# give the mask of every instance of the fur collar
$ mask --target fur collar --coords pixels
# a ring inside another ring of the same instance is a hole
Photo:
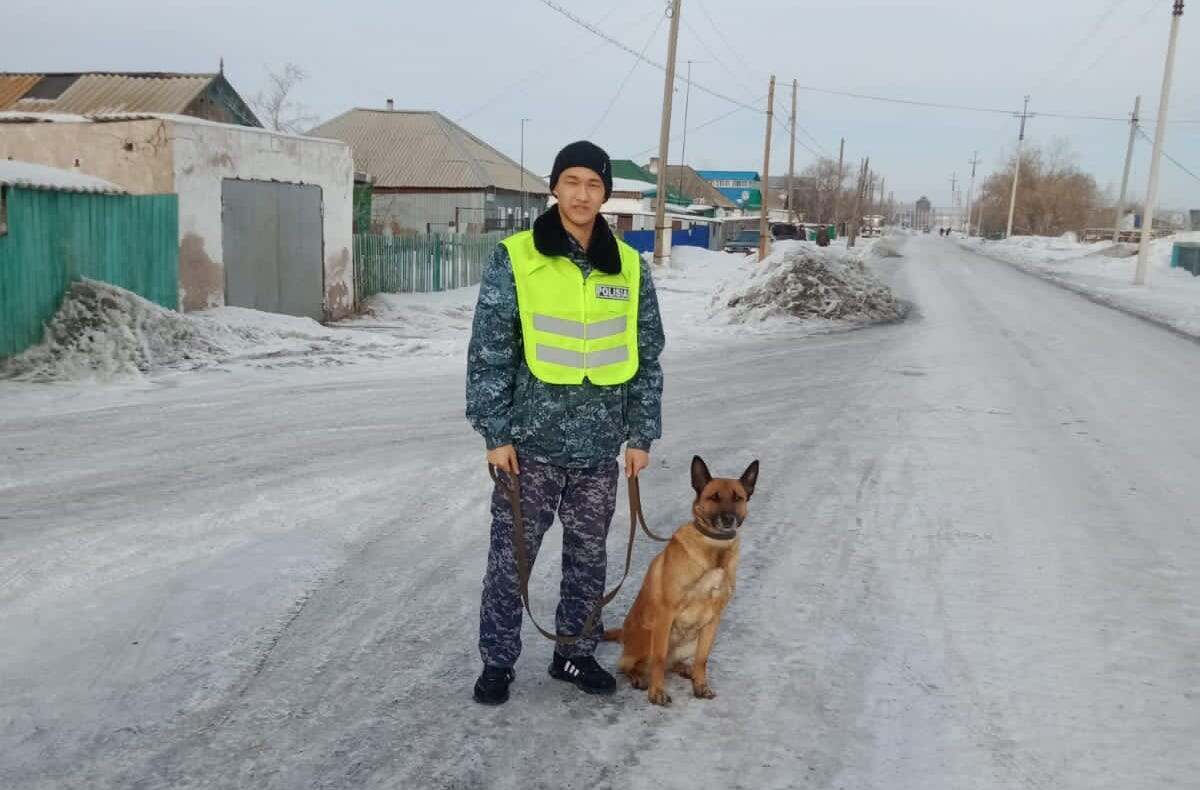
[[[572,241],[562,224],[558,206],[554,205],[536,219],[532,229],[534,244],[540,253],[547,256],[568,256],[572,248]],[[587,257],[591,265],[600,271],[609,274],[618,274],[621,270],[620,254],[615,237],[603,216],[597,215],[596,221],[587,251]]]

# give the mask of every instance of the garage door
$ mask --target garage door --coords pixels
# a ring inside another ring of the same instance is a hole
[[[316,186],[228,179],[222,183],[222,214],[226,304],[277,313],[323,319],[324,276],[322,259],[323,236],[320,188]]]

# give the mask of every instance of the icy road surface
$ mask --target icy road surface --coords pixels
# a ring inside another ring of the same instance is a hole
[[[316,370],[186,373],[143,386],[63,389],[0,384],[0,788],[846,788],[850,790],[1180,788],[1200,785],[1200,345],[928,236],[878,267],[918,309],[907,323],[801,339],[778,335],[677,345],[667,358],[666,429],[642,488],[654,529],[680,523],[689,511],[688,460],[697,452],[724,475],[759,457],[763,471],[745,530],[739,584],[716,643],[711,669],[715,701],[694,700],[681,679],[670,680],[675,706],[659,710],[623,682],[613,698],[591,699],[545,675],[550,647],[529,629],[510,704],[489,710],[471,702],[479,592],[486,550],[488,489],[481,442],[463,421],[461,361],[405,359]],[[532,594],[543,619],[553,619],[559,546],[555,529],[544,547]],[[616,574],[627,518],[619,510],[610,545],[610,579]],[[615,601],[610,620],[623,616],[641,575]],[[639,575],[656,549],[642,538],[635,549]],[[598,657],[612,667],[617,648],[603,644]]]

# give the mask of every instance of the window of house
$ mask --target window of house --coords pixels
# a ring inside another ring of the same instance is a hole
[[[8,187],[0,186],[0,236],[6,235],[8,231],[7,212]]]

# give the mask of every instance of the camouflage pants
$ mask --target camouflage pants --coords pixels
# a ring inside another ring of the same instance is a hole
[[[588,469],[572,469],[521,459],[520,463],[521,502],[529,561],[532,565],[544,536],[557,514],[563,526],[562,576],[555,631],[566,636],[579,634],[598,597],[603,596],[607,565],[606,538],[614,513],[619,470],[616,461]],[[505,489],[497,485],[493,491],[491,541],[481,601],[479,650],[484,664],[512,668],[521,652],[521,629],[523,606],[520,597],[518,574],[513,548],[511,507]],[[588,636],[569,646],[558,646],[558,650],[568,658],[592,655],[603,628],[599,616]]]

